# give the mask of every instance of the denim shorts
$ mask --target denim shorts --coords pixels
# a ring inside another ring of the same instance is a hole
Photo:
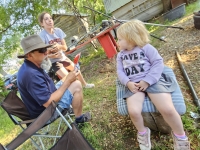
[[[73,96],[69,90],[66,90],[62,97],[58,103],[58,106],[57,107],[60,112],[62,112],[65,108],[69,108],[72,102],[73,98]],[[50,119],[46,124],[48,124],[55,120],[56,119],[60,116],[58,112],[56,110]],[[56,83],[56,85],[55,85],[57,89],[64,83],[62,81],[58,81],[60,82]]]
[[[66,90],[62,97],[58,103],[59,107],[64,108],[62,109],[69,108],[72,102],[73,98],[73,96],[69,90]],[[55,85],[57,89],[64,83],[60,80],[60,81],[55,84],[57,85]]]
[[[158,82],[148,87],[144,92],[147,93],[170,93],[176,90],[177,86],[177,84],[175,80],[171,77],[163,73],[162,72],[161,77]],[[130,91],[128,87],[125,88],[125,94],[124,92],[123,98],[125,99],[133,95],[134,93]]]

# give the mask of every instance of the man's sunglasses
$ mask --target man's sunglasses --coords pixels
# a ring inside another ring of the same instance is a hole
[[[38,49],[31,52],[38,51],[40,53],[45,53],[47,50],[47,48],[40,48],[42,49]]]

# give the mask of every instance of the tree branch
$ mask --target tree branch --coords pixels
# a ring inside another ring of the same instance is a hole
[[[13,25],[18,21],[16,20],[5,29],[1,31],[0,30],[0,34],[4,33],[5,32]]]

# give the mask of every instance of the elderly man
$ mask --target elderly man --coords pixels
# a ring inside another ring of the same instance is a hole
[[[81,84],[76,78],[79,72],[74,71],[69,73],[61,85],[57,90],[52,80],[48,75],[41,67],[41,65],[44,59],[47,58],[48,53],[47,48],[53,45],[46,45],[38,35],[32,35],[25,38],[21,40],[21,45],[24,51],[24,55],[19,55],[18,58],[24,58],[24,62],[18,72],[17,82],[19,91],[22,99],[24,102],[27,108],[31,118],[35,118],[39,116],[43,111],[52,101],[58,102],[58,107],[62,109],[69,108],[71,104],[76,118],[75,121],[77,123],[83,123],[88,121],[92,118],[89,112],[82,114],[82,109],[83,97],[82,88]]]

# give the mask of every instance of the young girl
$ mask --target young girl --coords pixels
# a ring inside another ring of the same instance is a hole
[[[182,122],[180,117],[173,105],[171,95],[170,93],[176,89],[176,84],[173,79],[166,75],[162,73],[164,66],[163,60],[156,49],[151,45],[149,43],[149,34],[147,30],[142,22],[138,20],[134,20],[121,25],[117,30],[118,44],[120,51],[117,56],[117,74],[120,81],[123,85],[128,86],[124,96],[127,102],[128,111],[131,119],[134,125],[138,131],[137,137],[139,144],[141,150],[151,150],[150,132],[150,128],[144,126],[143,119],[141,113],[144,99],[146,94],[148,95],[158,110],[162,115],[165,120],[169,125],[172,129],[172,135],[174,143],[174,150],[190,150],[190,144],[186,135],[184,131]]]
[[[66,35],[60,28],[54,28],[54,23],[49,13],[45,12],[44,12],[40,14],[38,18],[40,25],[45,29],[41,31],[39,35],[43,41],[47,44],[53,44],[53,48],[48,50],[52,53],[48,56],[50,58],[52,65],[52,67],[54,71],[61,79],[67,75],[68,75],[68,71],[70,71],[74,70],[74,63],[67,57],[65,55],[63,51],[65,51],[67,50],[67,46],[65,40],[63,39],[67,36]],[[88,84],[84,79],[81,73],[81,71],[78,77],[77,77],[82,84],[84,88],[93,88],[94,86],[94,84]],[[62,63],[64,67],[60,67],[57,62]]]

